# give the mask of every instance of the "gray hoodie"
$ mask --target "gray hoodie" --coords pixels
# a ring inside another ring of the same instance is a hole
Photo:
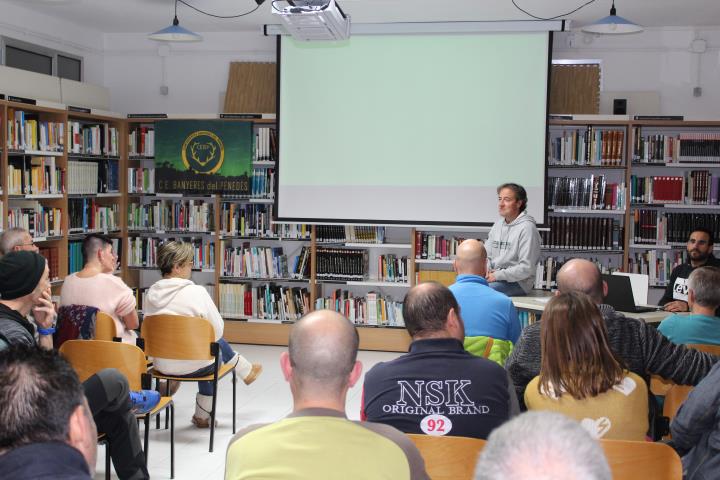
[[[530,291],[533,285],[537,263],[539,259],[541,241],[534,218],[523,211],[515,220],[508,224],[502,217],[491,228],[486,246],[491,269],[495,270],[495,277],[497,281],[517,282],[526,293]]]

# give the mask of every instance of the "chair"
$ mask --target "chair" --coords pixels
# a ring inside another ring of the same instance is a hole
[[[84,381],[92,375],[103,369],[114,368],[120,371],[127,379],[131,390],[135,391],[150,387],[150,376],[148,375],[145,354],[139,347],[125,343],[99,340],[69,340],[62,345],[59,351],[72,365],[81,381]],[[150,412],[143,415],[137,415],[138,419],[143,419],[145,427],[144,442],[145,461],[148,462],[150,419],[160,413],[168,407],[170,411],[170,428],[171,472],[170,479],[174,478],[174,406],[171,397],[161,397],[160,403]]]
[[[425,462],[426,471],[431,479],[438,480],[448,479],[459,480],[472,479],[479,454],[487,442],[481,439],[450,436],[434,436],[419,434],[406,434],[419,450]]]
[[[687,348],[692,348],[703,352],[712,354],[720,357],[720,345],[702,344],[687,344]]]
[[[141,328],[141,336],[144,343],[145,353],[150,357],[184,360],[213,360],[214,369],[212,374],[198,377],[180,377],[169,375],[165,375],[153,369],[149,371],[156,379],[174,380],[182,382],[212,381],[214,394],[212,400],[212,407],[210,415],[210,434],[209,451],[213,452],[217,396],[217,382],[231,372],[233,393],[232,414],[233,421],[232,432],[236,433],[236,390],[237,376],[233,365],[222,364],[219,344],[215,340],[215,333],[211,324],[204,318],[175,315],[145,315]]]
[[[97,440],[97,445],[104,445],[105,449],[105,480],[111,480],[111,467],[110,446],[107,438],[104,433],[98,433]]]
[[[115,323],[112,317],[108,314],[99,310],[96,315],[95,330],[95,340],[113,341],[113,339],[117,337],[117,333]]]
[[[666,444],[637,441],[611,440],[600,440],[610,467],[613,480],[635,480],[639,478],[646,478],[656,480],[682,480],[682,466],[680,458],[674,450]]]
[[[671,388],[675,385],[672,381],[664,379],[656,375],[652,375],[651,378],[650,389],[653,394],[659,396],[666,396]],[[686,346],[690,348],[714,355],[720,356],[720,345],[700,344],[687,344]]]

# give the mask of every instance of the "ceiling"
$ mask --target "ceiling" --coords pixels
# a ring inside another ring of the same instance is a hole
[[[152,32],[171,24],[174,0],[0,0],[20,5],[25,8],[85,26],[92,26],[103,33]],[[510,0],[337,0],[344,11],[350,15],[353,23],[417,22],[430,21],[527,20],[531,18],[518,10]],[[616,0],[617,14],[647,27],[680,26],[720,26],[720,0]],[[257,11],[244,17],[233,19],[216,19],[196,12],[182,4],[178,4],[178,16],[182,26],[198,32],[256,31],[265,23],[278,23],[271,14],[271,0],[267,0]],[[588,0],[514,0],[519,6],[537,16],[550,17],[574,10]],[[185,0],[190,4],[217,15],[231,15],[246,12],[256,6],[254,0]],[[588,5],[564,18],[571,19],[576,26],[596,20],[609,14],[611,0],[595,0]]]

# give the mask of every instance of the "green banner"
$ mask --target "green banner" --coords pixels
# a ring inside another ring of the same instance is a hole
[[[225,120],[162,120],[155,123],[155,165],[156,193],[214,194],[243,195],[250,195],[253,153],[253,123],[247,121]]]

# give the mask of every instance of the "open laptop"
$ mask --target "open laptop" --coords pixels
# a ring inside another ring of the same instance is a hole
[[[657,306],[637,305],[634,298],[630,277],[622,275],[609,275],[603,274],[602,278],[607,284],[608,290],[607,295],[604,300],[604,303],[610,305],[616,310],[622,312],[640,313],[656,311],[662,307]]]

